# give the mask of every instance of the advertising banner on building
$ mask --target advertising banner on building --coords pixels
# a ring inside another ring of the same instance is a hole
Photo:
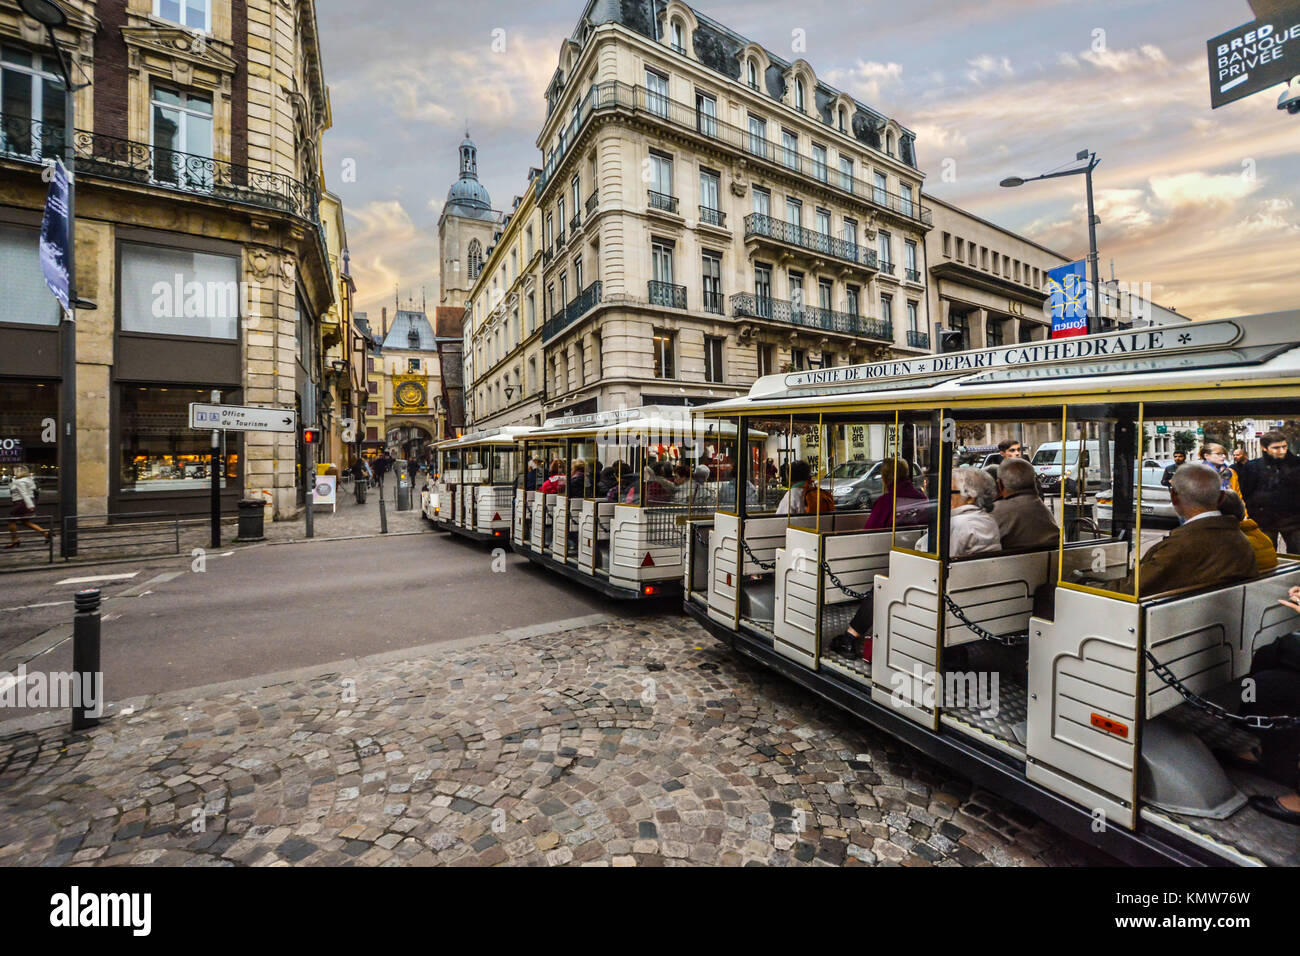
[[[1085,262],[1081,260],[1047,271],[1047,286],[1051,319],[1051,338],[1061,338],[1088,334],[1087,283],[1085,277]]]
[[[43,275],[48,286],[65,311],[69,310],[69,273],[67,264],[69,241],[68,175],[65,167],[57,159],[52,171],[42,223],[39,245],[39,254]]]

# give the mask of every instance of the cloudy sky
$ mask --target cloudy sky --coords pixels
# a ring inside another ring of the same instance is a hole
[[[1253,18],[1246,0],[887,0],[771,2],[752,0],[700,0],[694,7],[789,59],[792,31],[804,30],[807,59],[822,78],[914,129],[926,191],[1080,259],[1087,249],[1082,177],[1035,183],[1011,191],[996,186],[1008,174],[1028,176],[1070,166],[1078,149],[1096,150],[1102,162],[1095,175],[1102,275],[1149,284],[1153,299],[1201,319],[1294,307],[1300,228],[1300,119],[1276,110],[1276,88],[1211,112],[1205,40]],[[582,14],[583,0],[498,0],[477,4],[411,0],[365,5],[319,0],[318,12],[334,122],[325,144],[327,183],[344,201],[359,309],[376,313],[395,293],[437,301],[437,218],[457,168],[456,148],[467,121],[479,146],[480,177],[499,209],[524,188],[527,166],[541,164],[534,142],[546,109],[542,93],[555,67],[561,43]],[[344,163],[355,161],[355,182],[344,181]],[[505,42],[505,52],[493,52],[494,30]]]

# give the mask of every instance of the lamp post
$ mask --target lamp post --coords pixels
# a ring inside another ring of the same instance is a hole
[[[1092,301],[1089,313],[1087,330],[1089,334],[1100,330],[1099,289],[1099,264],[1096,233],[1096,217],[1094,211],[1092,172],[1099,163],[1096,153],[1085,149],[1076,154],[1076,160],[1080,161],[1087,160],[1087,166],[1027,178],[1009,177],[1002,180],[999,186],[1011,188],[1020,186],[1027,182],[1081,174],[1085,176],[1089,238],[1090,281],[1092,289]]]
[[[59,499],[65,530],[74,526],[67,519],[77,515],[76,352],[76,308],[95,309],[95,303],[78,299],[75,259],[75,115],[74,88],[68,66],[54,32],[55,28],[66,26],[66,12],[51,0],[19,0],[19,5],[25,14],[44,26],[51,46],[57,57],[64,86],[65,104],[64,159],[68,182],[67,194],[68,240],[66,254],[69,306],[62,317],[60,341],[61,361],[59,468]],[[66,558],[76,555],[76,532],[60,534],[60,555]]]

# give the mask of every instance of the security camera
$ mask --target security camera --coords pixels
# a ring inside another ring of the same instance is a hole
[[[1288,87],[1280,94],[1277,106],[1279,110],[1285,110],[1291,115],[1300,114],[1300,81],[1294,79]]]

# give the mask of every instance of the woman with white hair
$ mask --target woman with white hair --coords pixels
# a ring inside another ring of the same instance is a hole
[[[42,534],[47,541],[51,537],[51,531],[40,527],[30,519],[35,515],[36,491],[35,481],[31,476],[27,466],[19,465],[14,470],[14,478],[10,485],[10,492],[13,503],[9,516],[8,527],[12,541],[4,549],[18,548],[21,542],[18,533],[20,523],[33,530]]]
[[[1001,539],[998,525],[991,514],[997,490],[993,479],[983,470],[968,465],[954,469],[952,477],[949,557],[956,558],[1001,550]],[[872,642],[871,633],[874,611],[873,592],[869,592],[844,633],[831,642],[831,649],[855,657],[859,655],[868,663],[872,658]],[[917,544],[917,550],[929,551],[927,532]]]

